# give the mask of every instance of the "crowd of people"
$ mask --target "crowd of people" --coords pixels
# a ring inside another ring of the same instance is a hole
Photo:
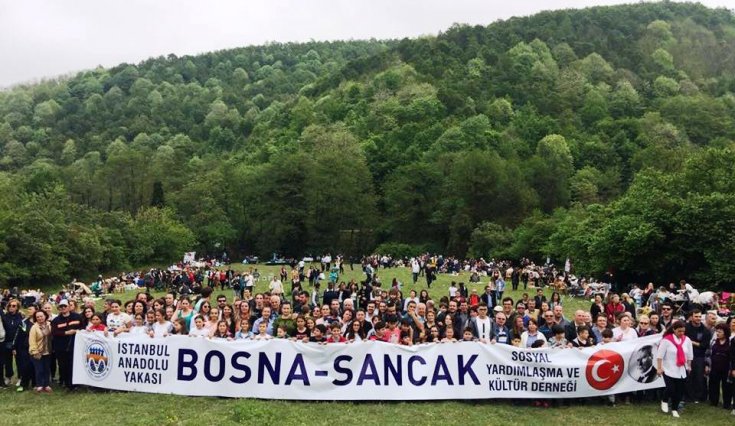
[[[698,303],[686,281],[680,284],[682,291],[632,287],[630,293],[618,294],[608,290],[596,291],[589,309],[577,310],[570,319],[564,315],[564,297],[558,282],[568,282],[570,278],[550,267],[542,279],[534,279],[517,301],[505,294],[505,281],[523,270],[535,270],[527,265],[515,268],[504,262],[437,262],[435,258],[413,259],[398,262],[376,256],[363,258],[364,281],[346,283],[325,275],[344,265],[324,264],[308,267],[299,263],[289,270],[285,266],[269,280],[267,291],[255,293],[253,275],[257,270],[238,275],[226,270],[182,268],[174,274],[189,291],[179,292],[176,285],[163,297],[155,299],[144,284],[134,299],[123,302],[111,289],[98,312],[93,297],[74,298],[74,292],[62,293],[52,299],[24,305],[19,298],[6,297],[0,323],[0,365],[5,379],[0,386],[16,385],[17,392],[32,388],[37,392],[51,392],[51,378],[58,374],[58,383],[70,390],[76,389],[71,380],[74,335],[84,330],[122,337],[132,335],[159,337],[177,335],[226,340],[288,339],[319,344],[349,343],[378,340],[399,345],[466,342],[513,345],[524,348],[550,347],[564,351],[661,334],[655,365],[648,374],[663,375],[667,387],[662,391],[647,391],[608,397],[608,404],[662,398],[661,409],[678,417],[683,398],[693,403],[705,402],[733,410],[735,391],[735,321],[718,297],[712,297],[707,304]],[[463,282],[452,282],[444,295],[434,300],[426,290],[404,292],[396,278],[384,287],[376,270],[388,267],[410,267],[414,281],[422,274],[433,274],[432,268],[453,275],[460,272],[481,273],[485,291],[470,290]],[[328,281],[324,290],[320,290],[320,279],[309,281],[313,269]],[[535,405],[549,405],[550,401],[535,401]],[[559,275],[546,279],[547,273]],[[197,276],[204,277],[197,286]],[[284,287],[290,281],[290,292]]]

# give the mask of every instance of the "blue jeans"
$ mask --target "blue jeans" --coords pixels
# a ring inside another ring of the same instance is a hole
[[[34,367],[37,387],[46,387],[50,386],[50,355],[44,355],[39,359],[33,357],[31,358]]]

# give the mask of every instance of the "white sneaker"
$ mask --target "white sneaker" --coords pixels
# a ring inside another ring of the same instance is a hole
[[[662,412],[667,413],[669,412],[669,406],[668,402],[661,402],[661,408]]]
[[[731,413],[734,417],[735,415],[735,409],[733,409]]]
[[[10,385],[11,379],[6,377],[4,380],[4,382],[6,386]]]
[[[672,410],[672,414],[674,418],[680,418],[679,413],[678,415],[678,411],[674,410]]]

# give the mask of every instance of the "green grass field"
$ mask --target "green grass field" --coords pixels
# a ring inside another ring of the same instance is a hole
[[[735,425],[735,417],[721,408],[714,408],[704,404],[688,405],[678,421],[660,412],[657,404],[648,403],[607,407],[594,400],[582,405],[557,408],[536,408],[525,402],[514,405],[509,400],[418,402],[302,402],[200,397],[81,390],[72,394],[59,390],[50,395],[38,395],[31,392],[17,393],[12,388],[0,391],[0,425],[54,424],[199,425],[257,424],[264,425],[335,425],[339,424],[390,425],[442,424],[481,425],[519,424],[526,425],[665,425],[673,424]],[[454,276],[440,275],[430,290],[432,298],[437,299],[446,294],[451,280],[468,282],[468,274]],[[407,269],[378,270],[385,287],[394,276],[404,283],[405,294],[412,288],[410,273]],[[570,316],[577,308],[589,309],[589,302],[565,297],[565,315]],[[262,277],[255,289],[261,291],[267,287],[269,274],[277,273],[278,268],[257,265]],[[363,279],[362,271],[350,271],[348,266],[343,280]],[[517,300],[523,291],[505,293]],[[469,286],[481,290],[487,281]],[[416,291],[425,288],[425,281],[420,279]],[[242,270],[251,266],[233,265],[233,269]],[[134,293],[129,292],[121,299],[126,300],[133,297]],[[232,298],[231,291],[226,291],[228,298]],[[528,294],[533,296],[535,290],[531,289]]]

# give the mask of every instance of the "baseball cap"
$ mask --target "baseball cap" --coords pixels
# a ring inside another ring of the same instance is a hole
[[[68,300],[64,299],[62,299],[58,304],[58,306],[68,306],[69,304]]]

